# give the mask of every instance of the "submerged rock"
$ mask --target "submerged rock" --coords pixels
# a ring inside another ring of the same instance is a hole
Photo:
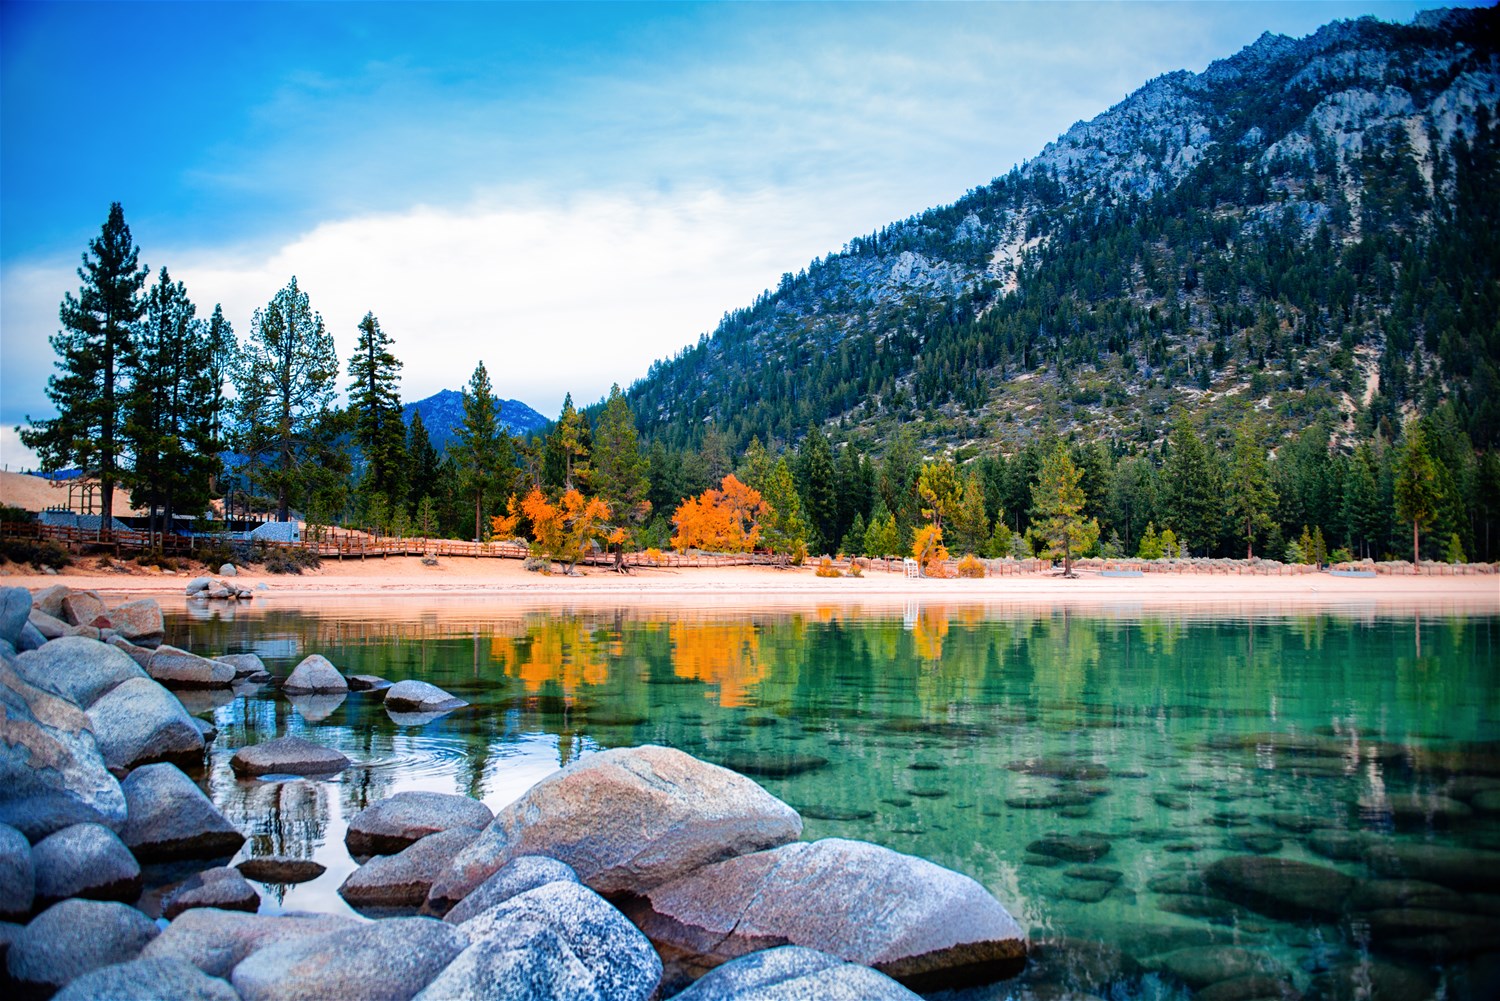
[[[350,854],[356,857],[397,853],[428,835],[459,827],[484,829],[495,817],[483,803],[462,795],[420,791],[407,791],[394,794],[362,810],[349,821],[345,842]]]
[[[828,839],[810,843],[800,842],[711,864],[646,892],[642,909],[632,909],[632,918],[657,945],[694,957],[699,966],[710,967],[775,942],[807,946],[877,969],[915,989],[925,990],[997,980],[1015,973],[1025,961],[1025,935],[1003,905],[972,879],[924,860],[862,842]]]
[[[1162,967],[1196,991],[1213,984],[1251,975],[1285,975],[1285,969],[1269,955],[1233,946],[1206,946],[1178,950],[1167,954],[1162,961]]]
[[[1100,762],[1084,761],[1069,757],[1055,756],[1030,758],[1012,762],[1006,766],[1009,770],[1030,775],[1069,780],[1095,781],[1106,778],[1109,774],[1109,768]]]
[[[69,899],[56,904],[35,918],[18,934],[8,950],[7,964],[11,979],[45,991],[56,990],[90,971],[134,959],[158,933],[157,925],[138,910],[121,903]]]
[[[284,939],[254,952],[232,969],[231,982],[244,1001],[270,1001],[287,998],[324,999],[360,998],[369,1001],[412,998],[450,964],[468,944],[461,932],[440,921],[420,917],[387,919],[360,925],[310,938]]]
[[[1334,921],[1339,917],[1356,882],[1353,878],[1330,868],[1283,858],[1260,856],[1231,856],[1212,863],[1204,871],[1205,881],[1221,896],[1268,916],[1290,920]]]
[[[31,851],[35,869],[37,903],[43,906],[72,897],[130,903],[136,900],[142,888],[142,874],[138,862],[115,832],[104,826],[90,823],[74,825],[55,832],[37,843]]]
[[[350,692],[373,691],[378,691],[390,689],[392,682],[378,676],[361,674],[348,675],[346,679]]]
[[[1112,844],[1105,838],[1094,835],[1072,835],[1050,834],[1027,845],[1026,851],[1034,854],[1051,856],[1072,862],[1091,862],[1109,854]]]
[[[459,854],[449,872],[433,886],[428,907],[441,914],[506,862],[520,855],[547,855],[570,865],[585,883],[601,893],[640,892],[700,866],[722,859],[794,841],[801,833],[801,821],[793,810],[749,779],[671,748],[649,746],[608,750],[579,759],[540,782],[498,815],[474,844]]]
[[[785,778],[817,771],[828,766],[829,760],[820,756],[770,753],[762,754],[721,755],[716,758],[718,764],[740,774],[753,777]]]
[[[342,753],[316,744],[303,738],[289,735],[239,749],[231,758],[231,769],[239,776],[253,776],[271,774],[318,775],[335,773],[349,767],[351,761]]]
[[[1378,873],[1389,876],[1404,877],[1437,883],[1463,891],[1500,892],[1500,852],[1443,845],[1388,842],[1367,849],[1368,864]]]

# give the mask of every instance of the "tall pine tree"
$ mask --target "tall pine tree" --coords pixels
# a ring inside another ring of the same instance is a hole
[[[360,489],[368,505],[378,495],[389,504],[400,504],[404,496],[407,471],[406,434],[399,393],[401,363],[391,351],[392,340],[382,329],[373,313],[368,312],[359,324],[359,339],[349,362],[349,408],[354,442],[362,451],[366,466]]]
[[[1394,490],[1395,505],[1398,517],[1412,526],[1412,544],[1414,571],[1420,568],[1420,537],[1422,528],[1431,526],[1439,513],[1444,499],[1439,486],[1439,470],[1430,453],[1423,424],[1420,420],[1413,420],[1408,427],[1404,446],[1396,462]]]
[[[483,538],[482,522],[487,502],[493,503],[505,495],[511,487],[514,456],[508,435],[498,422],[496,402],[485,365],[481,360],[477,366],[468,385],[463,391],[463,420],[456,430],[456,442],[449,451],[456,464],[461,491],[473,501],[475,542]]]
[[[830,552],[837,547],[838,507],[837,480],[833,453],[828,439],[815,424],[809,426],[797,455],[797,479],[811,546],[819,552]]]
[[[59,311],[63,329],[50,339],[57,356],[57,372],[49,378],[46,392],[59,415],[49,420],[25,419],[29,427],[21,432],[22,441],[39,453],[44,471],[56,471],[75,464],[86,475],[98,477],[101,493],[101,533],[108,533],[113,511],[113,492],[119,479],[124,446],[122,434],[127,368],[133,355],[134,326],[146,309],[141,293],[149,271],[138,263],[139,248],[134,245],[120,203],[113,203],[99,237],[91,241],[77,273],[82,282],[77,296],[67,293]]]
[[[1219,472],[1212,456],[1184,414],[1176,423],[1170,437],[1170,451],[1161,477],[1165,518],[1178,535],[1208,552],[1212,550],[1217,541],[1223,508]]]
[[[1246,560],[1253,559],[1253,542],[1256,532],[1268,529],[1273,525],[1271,514],[1276,504],[1276,495],[1272,486],[1265,450],[1257,440],[1251,420],[1247,418],[1237,430],[1226,489],[1226,513],[1246,542]]]
[[[640,525],[652,509],[648,497],[647,463],[640,450],[634,416],[626,398],[617,385],[613,385],[608,398],[595,426],[593,437],[593,470],[592,485],[595,493],[609,504],[612,516],[618,524]]]

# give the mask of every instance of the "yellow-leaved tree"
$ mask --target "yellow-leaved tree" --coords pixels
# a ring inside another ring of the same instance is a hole
[[[913,555],[919,565],[924,576],[941,578],[947,576],[945,564],[950,555],[943,543],[942,529],[936,523],[919,528],[915,533],[913,545]]]
[[[555,504],[538,487],[534,487],[519,503],[511,496],[506,516],[491,519],[495,536],[513,535],[523,519],[531,525],[531,546],[533,555],[566,565],[565,573],[572,574],[578,562],[591,550],[593,542],[618,543],[624,540],[625,530],[608,525],[610,514],[608,503],[599,498],[589,498],[577,489],[566,490]]]
[[[754,548],[761,530],[759,519],[769,511],[759,492],[741,482],[732,474],[724,476],[719,489],[710,488],[697,497],[686,499],[671,516],[676,530],[672,540],[673,547],[679,550],[700,549],[715,552],[746,552]]]

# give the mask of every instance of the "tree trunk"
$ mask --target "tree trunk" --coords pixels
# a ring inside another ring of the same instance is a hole
[[[1419,542],[1419,522],[1415,517],[1413,520],[1413,556],[1414,574],[1420,573]]]

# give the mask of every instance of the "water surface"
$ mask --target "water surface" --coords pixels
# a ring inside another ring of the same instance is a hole
[[[1225,618],[1179,610],[1021,611],[918,604],[875,610],[530,608],[495,599],[317,599],[316,607],[202,607],[169,615],[168,641],[203,653],[256,652],[282,677],[306,654],[323,653],[343,671],[431,681],[473,704],[432,721],[392,720],[374,695],[292,700],[268,686],[235,695],[196,697],[219,728],[205,782],[213,799],[250,838],[241,855],[279,853],[318,858],[330,871],[312,884],[266,888],[266,909],[347,911],[335,890],[355,865],[341,843],[347,816],[404,788],[463,793],[500,808],[559,765],[604,747],[662,743],[746,772],[803,813],[806,838],[863,838],[961,870],[987,886],[1037,938],[1064,942],[1022,982],[970,995],[1054,997],[1078,989],[1119,997],[1181,993],[1177,981],[1149,973],[1177,949],[1226,943],[1264,955],[1297,990],[1326,990],[1331,969],[1344,979],[1409,976],[1407,983],[1449,998],[1486,996],[1500,975],[1500,884],[1400,891],[1369,859],[1395,845],[1442,845],[1481,853],[1500,849],[1500,816],[1480,809],[1500,785],[1500,617],[1338,610]],[[1257,854],[1314,863],[1359,879],[1379,906],[1335,920],[1291,913],[1272,918],[1206,891],[1198,874],[1215,859]],[[345,751],[357,766],[333,780],[236,781],[227,764],[236,747],[292,732]]]

